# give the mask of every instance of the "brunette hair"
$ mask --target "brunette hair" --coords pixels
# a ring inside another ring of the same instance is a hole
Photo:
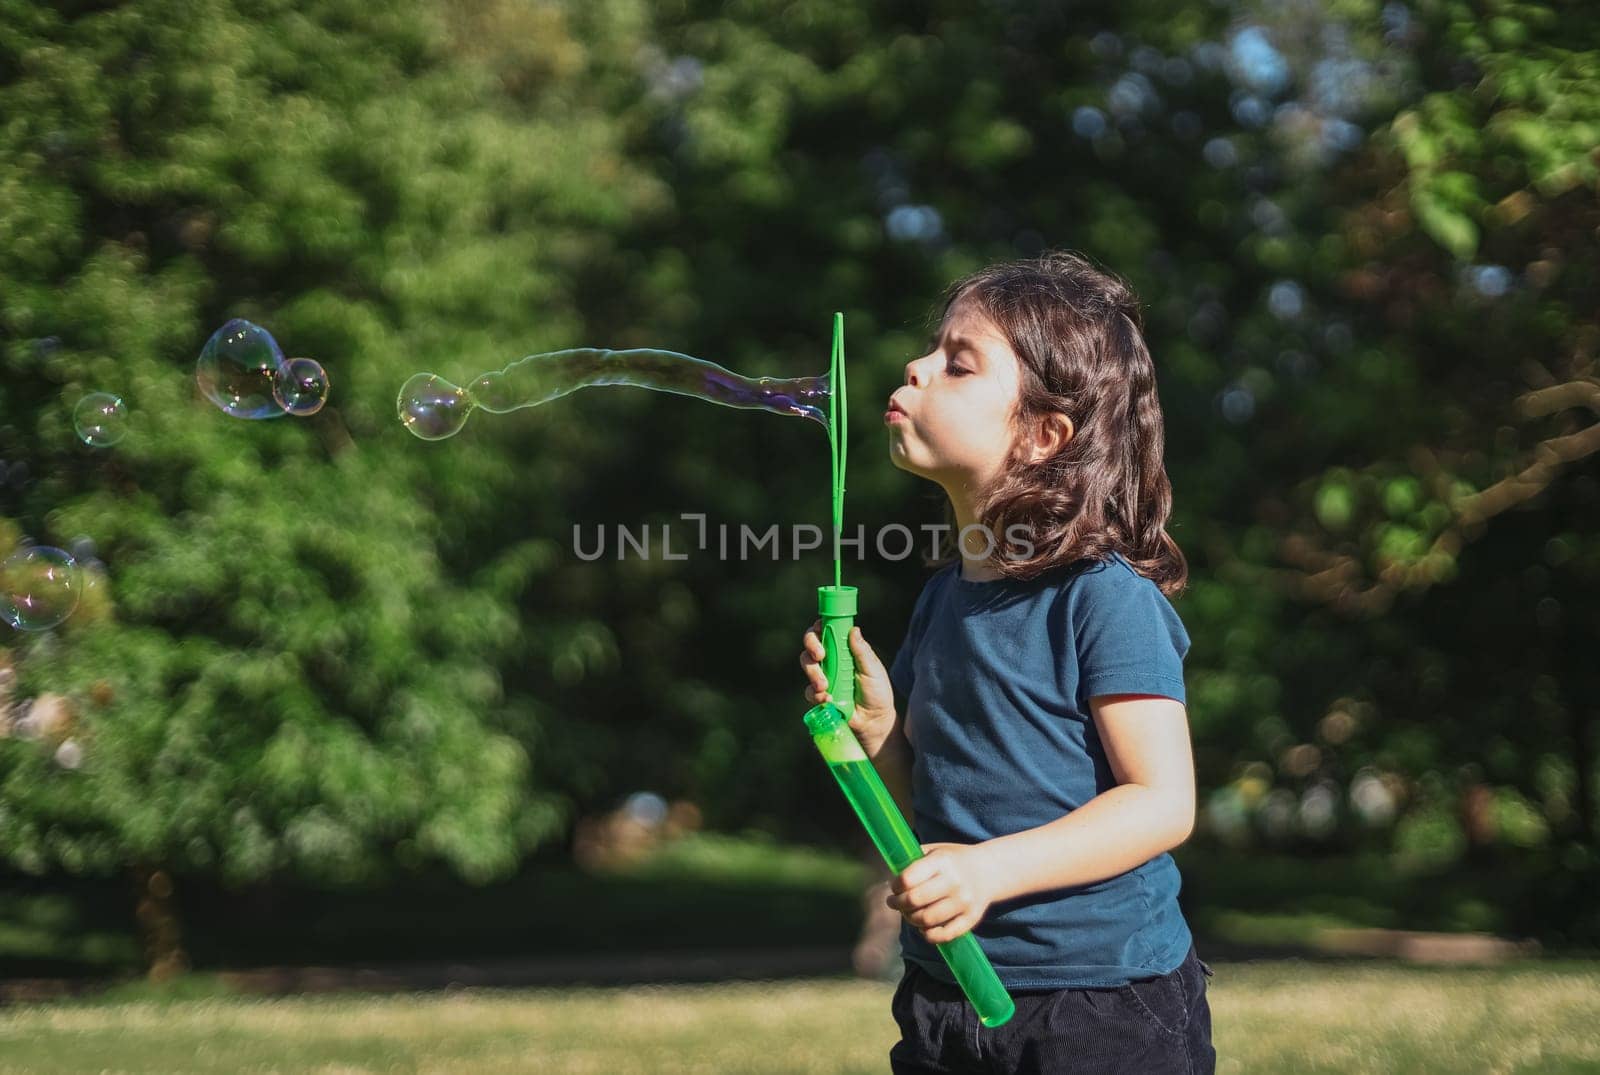
[[[1165,528],[1171,512],[1172,490],[1163,464],[1164,430],[1152,359],[1142,334],[1143,321],[1137,297],[1123,279],[1071,251],[1047,251],[1037,257],[991,265],[956,281],[946,290],[935,331],[956,301],[970,298],[1001,334],[1019,360],[1021,378],[1015,417],[1018,430],[1026,430],[1057,412],[1071,418],[1074,434],[1052,457],[1030,464],[1020,449],[1027,441],[1019,436],[1004,468],[988,487],[979,491],[977,517],[993,537],[995,549],[988,562],[1007,578],[1029,579],[1044,571],[1086,560],[1103,560],[1116,551],[1171,598],[1187,587],[1187,559]],[[953,512],[946,501],[949,527],[929,567],[959,559]],[[1010,527],[1024,526],[1034,554],[1025,558],[1012,549]]]

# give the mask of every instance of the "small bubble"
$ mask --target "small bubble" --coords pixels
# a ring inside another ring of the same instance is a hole
[[[75,432],[83,443],[93,448],[106,448],[115,445],[125,436],[127,429],[127,412],[123,401],[117,396],[102,392],[95,392],[84,396],[74,408],[73,419]]]
[[[420,373],[408,379],[402,387],[398,401],[399,419],[409,431],[421,439],[432,441],[445,439],[460,431],[475,405],[463,389],[434,374]]]
[[[313,359],[299,357],[288,359],[279,369],[274,380],[273,391],[274,400],[288,413],[298,416],[308,416],[320,410],[326,401],[329,389],[329,380],[323,367]]]
[[[32,631],[49,629],[63,622],[78,605],[81,586],[78,568],[72,557],[61,549],[44,546],[35,546],[18,550],[0,564],[0,617],[16,629]]]

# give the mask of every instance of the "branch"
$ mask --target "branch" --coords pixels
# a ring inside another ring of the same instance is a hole
[[[1600,421],[1580,431],[1542,441],[1533,447],[1531,461],[1516,473],[1457,503],[1455,519],[1435,538],[1427,553],[1414,563],[1390,563],[1380,570],[1374,584],[1361,586],[1365,571],[1359,558],[1326,548],[1304,533],[1288,533],[1280,543],[1280,555],[1300,570],[1263,569],[1280,585],[1301,598],[1331,605],[1342,612],[1360,615],[1380,615],[1388,609],[1401,591],[1428,586],[1440,580],[1446,565],[1465,544],[1479,536],[1488,520],[1538,495],[1551,485],[1565,467],[1600,451],[1600,425]],[[1586,378],[1525,393],[1514,401],[1513,407],[1525,420],[1545,416],[1573,407],[1587,407],[1600,417],[1600,381]],[[1417,449],[1422,470],[1441,474],[1427,448]]]

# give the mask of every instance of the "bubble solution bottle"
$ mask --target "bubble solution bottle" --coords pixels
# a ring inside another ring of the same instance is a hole
[[[890,869],[898,874],[923,856],[922,848],[848,724],[843,712],[831,702],[823,702],[806,713],[804,720],[820,753]],[[985,1027],[1001,1026],[1014,1015],[1014,1003],[971,931],[955,939],[936,945]]]

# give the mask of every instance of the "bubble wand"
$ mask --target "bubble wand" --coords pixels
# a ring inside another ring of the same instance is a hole
[[[829,394],[828,426],[832,467],[832,516],[834,531],[834,584],[817,589],[824,652],[822,666],[831,700],[811,708],[803,718],[817,748],[888,867],[897,875],[923,856],[921,846],[847,722],[854,710],[855,669],[848,638],[857,610],[858,588],[842,584],[841,542],[847,442],[842,430],[847,416],[842,313],[835,313],[830,376],[833,392]],[[997,1027],[1014,1015],[1014,1004],[972,931],[936,946],[985,1027]]]

